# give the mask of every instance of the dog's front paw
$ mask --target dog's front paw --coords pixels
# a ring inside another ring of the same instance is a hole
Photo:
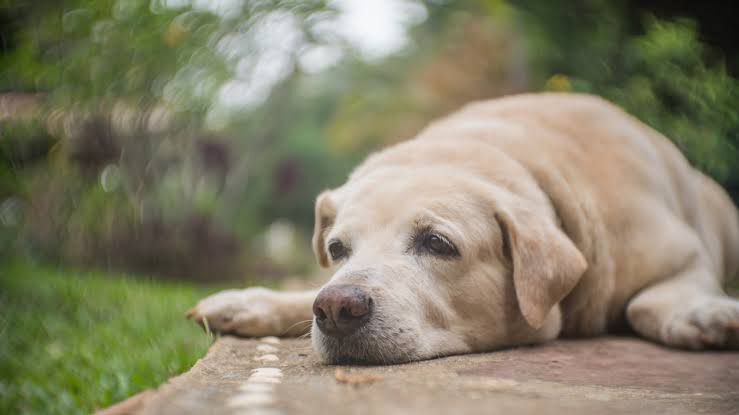
[[[668,320],[662,330],[662,337],[665,343],[672,346],[699,350],[709,348],[716,348],[739,349],[739,301],[728,297],[712,297],[697,302],[688,306],[683,310],[677,311],[672,319]]]
[[[228,334],[234,334],[247,337],[276,336],[282,335],[286,329],[281,318],[281,309],[283,305],[279,298],[279,293],[265,288],[258,287],[239,290],[226,290],[210,296],[202,300],[193,308],[187,312],[187,317],[192,319],[208,330],[219,333]]]

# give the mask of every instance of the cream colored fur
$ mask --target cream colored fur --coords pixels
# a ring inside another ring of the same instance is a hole
[[[736,207],[717,184],[690,166],[671,141],[602,99],[586,95],[530,94],[474,103],[430,125],[415,138],[370,156],[340,188],[325,192],[317,198],[314,248],[320,263],[335,269],[329,284],[358,284],[371,293],[376,308],[366,328],[345,339],[330,338],[313,328],[313,345],[326,361],[398,362],[545,341],[560,336],[591,336],[629,327],[650,340],[677,347],[700,349],[711,347],[739,348],[739,302],[723,293],[722,284],[739,271],[739,223]],[[296,334],[295,324],[312,318],[310,307],[316,292],[293,294],[250,289],[207,297],[191,312],[199,321],[206,317],[212,329],[248,336]],[[440,232],[455,244],[461,256],[452,259],[420,255],[409,249],[409,242],[421,228]],[[350,249],[350,257],[331,264],[326,244],[331,239],[341,239]]]

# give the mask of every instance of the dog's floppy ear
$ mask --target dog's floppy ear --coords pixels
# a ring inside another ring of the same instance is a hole
[[[517,300],[521,311],[528,324],[537,329],[542,326],[553,306],[563,299],[575,286],[587,268],[586,260],[570,239],[559,229],[551,219],[527,212],[514,216],[506,212],[497,212],[496,218],[502,229],[505,255],[510,258],[513,270],[513,277]]]
[[[331,195],[330,191],[324,191],[316,198],[315,209],[315,216],[314,233],[312,239],[312,244],[314,252],[320,265],[327,268],[330,264],[325,248],[325,236],[333,224],[336,214],[336,208],[334,203],[331,199]]]

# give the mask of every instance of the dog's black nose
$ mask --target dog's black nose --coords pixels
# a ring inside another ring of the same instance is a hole
[[[352,285],[337,285],[323,288],[319,293],[313,305],[313,312],[316,318],[317,325],[324,334],[337,337],[345,336],[351,334],[364,325],[369,319],[372,307],[372,298],[360,287]]]

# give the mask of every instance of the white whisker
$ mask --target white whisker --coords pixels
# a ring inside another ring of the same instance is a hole
[[[308,323],[312,324],[313,319],[308,319],[310,320],[304,320],[293,324],[283,331],[282,335],[284,335],[290,331],[293,328],[301,324],[305,324]]]

